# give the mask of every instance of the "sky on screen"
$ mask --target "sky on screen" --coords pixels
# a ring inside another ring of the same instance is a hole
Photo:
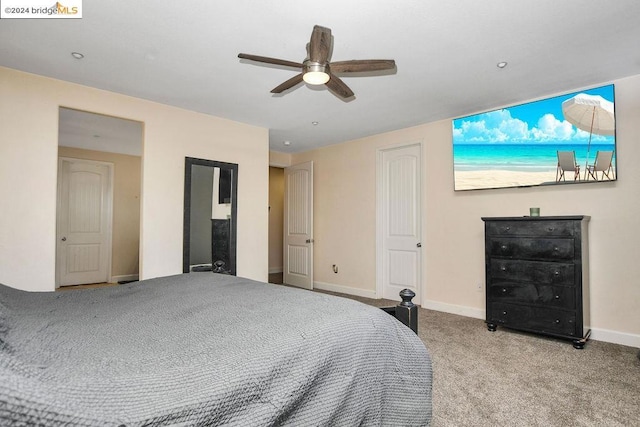
[[[589,132],[580,130],[564,119],[561,106],[562,102],[580,93],[586,93],[592,95],[599,95],[612,102],[614,101],[614,89],[612,85],[602,87],[559,96],[529,103],[456,119],[453,122],[453,139],[455,144],[531,143],[569,143],[574,144],[587,143],[589,139]],[[593,134],[591,143],[614,143],[614,136],[604,136]]]

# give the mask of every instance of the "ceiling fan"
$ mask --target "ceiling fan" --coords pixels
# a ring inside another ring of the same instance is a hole
[[[265,63],[301,69],[300,73],[271,90],[271,93],[280,93],[304,81],[309,84],[314,85],[324,84],[332,91],[342,98],[348,98],[354,96],[353,91],[338,77],[333,73],[353,73],[390,70],[395,68],[395,60],[355,60],[341,61],[330,63],[329,58],[332,40],[330,28],[315,25],[309,42],[307,46],[308,57],[301,63],[255,55],[240,53],[239,58]]]

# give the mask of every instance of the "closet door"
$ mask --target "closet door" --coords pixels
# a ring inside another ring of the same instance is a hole
[[[59,162],[57,232],[57,285],[61,286],[109,282],[110,277],[112,209],[112,165],[107,163],[61,158]]]
[[[313,289],[313,162],[304,163],[285,168],[284,223],[283,283],[307,289]]]

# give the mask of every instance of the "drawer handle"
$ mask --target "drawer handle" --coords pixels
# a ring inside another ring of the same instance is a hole
[[[560,274],[560,272],[556,270],[555,272],[554,270],[554,275],[557,276],[561,275]]]
[[[502,315],[503,313],[503,315],[507,315],[507,311],[503,311]]]
[[[556,319],[555,322],[556,324],[560,324],[560,320],[558,319]]]
[[[551,232],[555,230],[555,228],[553,227],[548,227],[548,231]]]
[[[560,296],[559,295],[555,295],[555,299],[558,300],[560,299]]]
[[[507,250],[507,245],[502,245],[501,248],[504,252],[505,251]]]
[[[554,250],[556,252],[560,251],[559,250],[559,248],[558,247],[554,247],[553,251]]]
[[[505,293],[507,292],[507,289],[506,288],[502,288],[502,292]]]
[[[507,270],[505,266],[501,266],[500,270],[503,272],[505,272]]]
[[[505,226],[504,229],[504,231],[510,231],[510,226]]]

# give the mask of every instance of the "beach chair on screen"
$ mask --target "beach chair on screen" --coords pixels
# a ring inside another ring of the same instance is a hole
[[[561,180],[566,181],[566,173],[573,174],[573,180],[576,181],[580,179],[580,166],[576,163],[575,151],[557,151],[558,163],[557,165],[556,182],[559,182]]]
[[[587,165],[587,174],[586,179],[589,180],[589,176],[595,180],[598,180],[598,172],[601,172],[601,176],[600,180],[604,180],[606,176],[607,180],[613,180],[614,178],[612,163],[613,151],[597,151],[595,161],[593,165]]]

